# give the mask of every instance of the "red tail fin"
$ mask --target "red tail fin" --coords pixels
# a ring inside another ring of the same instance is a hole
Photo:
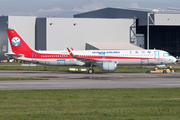
[[[7,33],[9,38],[9,41],[11,46],[12,52],[14,52],[16,54],[32,54],[33,51],[35,51],[31,49],[27,44],[20,36],[14,29],[7,29]]]

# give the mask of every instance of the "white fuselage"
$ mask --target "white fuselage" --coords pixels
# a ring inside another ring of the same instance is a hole
[[[74,65],[78,65],[83,66],[95,60],[96,61],[102,61],[100,62],[107,61],[114,61],[118,64],[116,65],[159,65],[164,64],[175,63],[176,62],[176,58],[175,58],[165,51],[159,50],[86,50],[82,51],[72,51],[74,55],[80,59],[73,58],[69,53],[68,51],[36,51],[32,53],[32,57],[27,56],[25,55],[16,59],[18,59],[35,63],[43,64],[48,65],[55,65],[59,66],[64,65],[62,66]]]

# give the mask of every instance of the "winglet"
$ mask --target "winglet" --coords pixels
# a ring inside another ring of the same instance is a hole
[[[71,52],[69,48],[67,48],[67,49],[71,56],[74,56],[72,52]]]
[[[71,46],[71,50],[74,51],[74,50]]]

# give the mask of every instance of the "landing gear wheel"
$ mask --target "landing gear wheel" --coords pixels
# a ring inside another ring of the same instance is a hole
[[[89,69],[88,72],[90,74],[91,74],[95,71],[93,69]]]
[[[157,67],[153,68],[155,69],[155,71],[159,69]]]
[[[163,70],[163,73],[167,73],[167,71],[165,70]]]

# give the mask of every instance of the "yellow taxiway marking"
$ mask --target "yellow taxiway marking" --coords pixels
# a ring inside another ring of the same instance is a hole
[[[121,75],[118,77],[123,77]]]
[[[112,80],[107,80],[110,81]]]

